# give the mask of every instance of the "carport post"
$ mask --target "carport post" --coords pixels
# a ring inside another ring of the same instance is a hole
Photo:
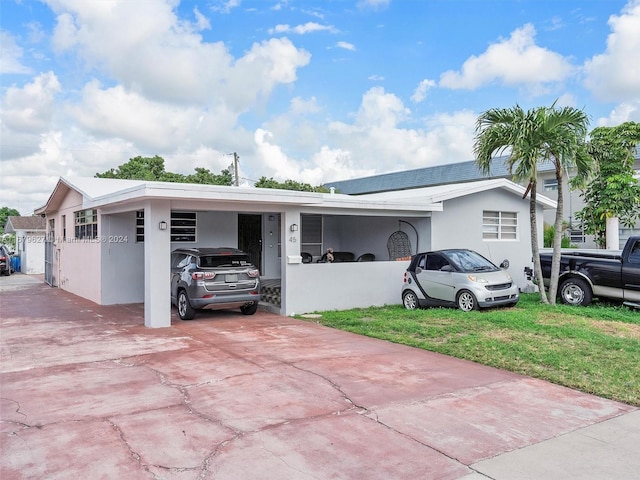
[[[144,285],[145,296],[144,311],[145,326],[155,328],[171,326],[170,273],[170,241],[171,205],[169,200],[152,200],[145,205],[144,212],[145,233],[144,252],[144,262],[145,266]]]
[[[282,242],[281,275],[281,313],[288,315],[292,314],[291,310],[288,304],[288,285],[291,280],[289,273],[292,268],[300,267],[302,259],[300,255],[301,247],[301,215],[299,209],[286,209],[282,212],[281,233]]]

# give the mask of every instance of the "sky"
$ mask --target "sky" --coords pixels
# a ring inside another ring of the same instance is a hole
[[[0,205],[16,209],[25,216],[44,205],[60,177],[90,176],[118,167],[136,156],[165,158],[165,170],[189,175],[199,166],[217,173],[231,165],[234,151],[239,157],[240,183],[249,186],[263,176],[281,181],[290,179],[314,185],[383,173],[472,160],[476,117],[489,108],[569,106],[584,110],[590,118],[590,129],[640,119],[640,0],[85,0],[0,0]]]

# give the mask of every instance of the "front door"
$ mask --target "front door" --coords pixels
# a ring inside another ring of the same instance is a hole
[[[263,274],[262,269],[262,215],[258,214],[238,214],[238,248],[248,254],[253,264],[259,269],[261,274]]]

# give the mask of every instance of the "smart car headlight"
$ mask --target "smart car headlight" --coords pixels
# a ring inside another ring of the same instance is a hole
[[[487,279],[486,278],[474,275],[468,275],[468,279],[473,282],[480,283],[484,284],[489,283]]]

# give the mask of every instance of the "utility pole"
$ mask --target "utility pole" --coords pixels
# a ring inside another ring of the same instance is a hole
[[[239,186],[239,174],[238,169],[239,159],[239,155],[235,152],[227,154],[224,155],[233,155],[234,159],[233,164],[228,167],[233,170],[233,174],[234,184],[235,186]]]
[[[234,174],[235,186],[239,186],[239,176],[238,169],[239,157],[237,153],[233,151],[234,161]]]

